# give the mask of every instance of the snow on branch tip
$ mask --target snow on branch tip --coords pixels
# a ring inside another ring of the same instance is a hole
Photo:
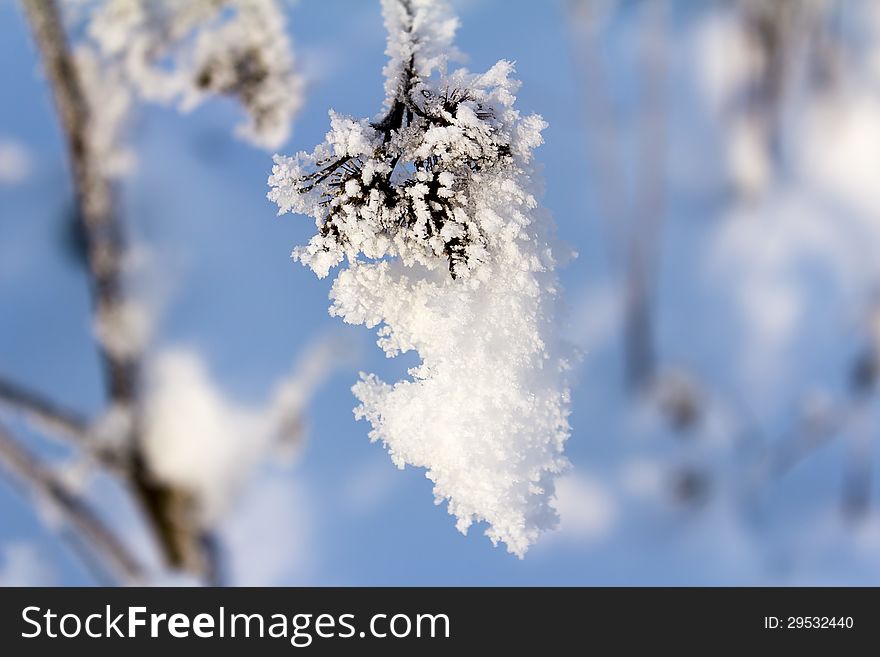
[[[360,402],[354,413],[372,424],[371,440],[384,442],[395,464],[426,468],[438,504],[445,499],[462,533],[474,522],[488,522],[487,535],[521,557],[542,531],[556,525],[553,477],[567,466],[562,447],[568,436],[570,350],[558,337],[558,294],[553,221],[538,204],[531,152],[541,144],[545,122],[537,115],[521,115],[514,105],[519,83],[512,78],[513,64],[502,60],[483,73],[447,69],[458,21],[445,2],[430,0],[386,0],[383,5],[388,36],[385,108],[376,118],[359,120],[330,111],[330,131],[313,152],[275,158],[268,197],[284,212],[312,216],[318,229],[307,246],[297,248],[292,255],[323,278],[345,261],[332,286],[330,312],[348,323],[379,327],[379,345],[389,357],[414,349],[422,359],[406,379],[390,385],[367,373],[352,389]]]

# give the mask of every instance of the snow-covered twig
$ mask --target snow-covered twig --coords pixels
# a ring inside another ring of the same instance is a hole
[[[87,261],[96,321],[99,326],[113,324],[112,319],[124,314],[127,303],[122,274],[124,245],[123,229],[117,212],[113,185],[101,160],[101,152],[93,139],[94,111],[83,89],[78,69],[67,39],[56,0],[22,0],[55,102],[65,139],[74,183],[76,203],[86,243]],[[140,502],[166,559],[170,564],[199,574],[211,570],[203,546],[204,540],[200,530],[195,532],[189,519],[190,497],[155,480],[140,450],[139,425],[139,384],[140,354],[138,348],[115,349],[116,341],[99,341],[108,395],[111,404],[129,417],[129,435],[122,441],[127,447],[127,480]]]
[[[143,452],[157,478],[179,490],[188,492],[193,500],[192,524],[208,528],[216,526],[256,469],[271,458],[298,451],[304,440],[303,416],[309,400],[339,359],[340,342],[322,338],[306,346],[301,363],[277,384],[273,392],[261,405],[243,404],[223,391],[200,354],[190,349],[174,348],[155,354],[147,369],[144,403]]]
[[[11,478],[20,482],[41,501],[47,503],[90,549],[99,557],[102,567],[109,569],[121,583],[136,583],[143,575],[142,567],[126,545],[120,540],[77,493],[73,491],[50,469],[43,465],[15,440],[5,428],[0,425],[0,466],[8,472]]]
[[[114,88],[104,90],[106,95],[116,97],[123,93],[144,101],[175,105],[183,111],[191,110],[207,98],[221,96],[235,99],[247,113],[247,120],[237,127],[237,134],[256,145],[267,148],[278,148],[289,136],[293,119],[303,102],[304,80],[298,71],[281,4],[275,0],[86,0],[79,0],[79,11],[70,11],[74,19],[84,16],[83,37],[76,47],[77,58],[90,63],[89,81],[101,88],[100,78],[112,78]]]
[[[395,464],[426,468],[438,504],[445,500],[462,533],[474,522],[486,521],[488,537],[519,556],[557,519],[551,504],[555,475],[567,466],[562,447],[569,433],[568,349],[558,338],[557,302],[559,291],[553,222],[538,205],[531,152],[542,143],[543,120],[537,115],[522,116],[514,106],[516,89],[512,64],[503,60],[481,75],[463,69],[447,72],[457,20],[441,0],[384,0],[383,9],[388,32],[385,109],[374,120],[355,119],[331,112],[331,130],[314,152],[275,158],[269,195],[282,213],[291,211],[313,217],[318,230],[307,246],[295,249],[293,256],[323,278],[346,260],[333,285],[331,313],[350,323],[379,328],[379,344],[389,357],[414,349],[422,359],[405,380],[390,385],[366,373],[352,389],[361,403],[354,413],[372,424],[371,440],[384,442]]]
[[[89,103],[82,89],[79,73],[69,47],[56,1],[24,0],[24,5],[53,95],[65,137],[74,183],[77,205],[86,241],[88,270],[90,275],[96,315],[100,317],[111,313],[124,302],[121,276],[123,241],[122,230],[117,218],[112,184],[102,172],[102,167],[90,137],[93,118]],[[137,362],[135,358],[117,358],[106,349],[101,348],[111,396],[114,402],[128,404],[134,399],[137,376]]]

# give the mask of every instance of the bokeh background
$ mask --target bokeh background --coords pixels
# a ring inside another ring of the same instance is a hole
[[[880,6],[870,0],[714,1],[555,1],[460,0],[454,3],[462,22],[457,42],[472,70],[485,70],[501,57],[516,61],[521,111],[541,113],[550,124],[538,154],[546,184],[543,200],[578,257],[561,272],[568,308],[564,334],[580,348],[567,452],[574,467],[559,485],[560,530],[543,538],[522,561],[491,545],[478,526],[463,538],[443,506],[432,505],[431,484],[420,469],[398,471],[353,415],[350,388],[362,369],[392,380],[403,375],[413,358],[386,360],[370,332],[327,316],[329,280],[318,280],[288,255],[314,231],[310,218],[278,217],[265,196],[272,155],[233,138],[231,127],[240,117],[232,103],[211,102],[186,115],[151,106],[140,108],[129,137],[139,164],[123,185],[126,223],[141,256],[137,279],[158,314],[150,353],[182,347],[204,359],[213,384],[232,405],[257,406],[319,339],[333,338],[339,358],[307,410],[307,439],[295,456],[265,463],[223,520],[221,537],[230,583],[279,585],[617,585],[880,584],[880,499],[872,480],[878,472],[876,379],[880,334]],[[0,0],[0,372],[90,415],[104,406],[85,275],[70,226],[71,194],[63,143],[26,23],[17,2]],[[306,102],[282,151],[309,150],[324,137],[328,108],[356,116],[375,116],[383,100],[384,31],[378,2],[302,0],[289,6],[289,27],[308,87]],[[92,584],[93,576],[59,538],[51,518],[0,479],[0,584]],[[133,544],[142,538],[113,487],[97,482],[95,496]],[[63,450],[23,425],[16,425],[45,458],[63,460]]]

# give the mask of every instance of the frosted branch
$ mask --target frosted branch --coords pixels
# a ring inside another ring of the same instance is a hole
[[[239,135],[261,147],[277,148],[289,137],[292,121],[302,104],[304,81],[298,71],[283,12],[276,0],[111,0],[92,2],[86,0],[86,37],[77,49],[83,52],[94,52],[99,64],[92,78],[112,76],[116,81],[116,87],[149,102],[174,105],[186,112],[212,96],[227,96],[239,102],[247,114],[247,120],[236,128]]]
[[[487,535],[521,557],[541,532],[555,524],[553,477],[568,465],[561,451],[568,434],[568,348],[557,339],[556,310],[558,290],[552,221],[536,202],[532,152],[542,141],[543,120],[536,115],[523,116],[514,108],[516,83],[511,63],[502,60],[484,74],[446,70],[457,21],[446,3],[434,0],[385,0],[383,6],[388,36],[385,110],[373,121],[330,113],[330,131],[313,152],[276,157],[268,195],[280,209],[313,217],[318,234],[292,254],[321,278],[346,261],[333,284],[331,313],[350,323],[379,328],[379,345],[389,357],[414,349],[422,359],[405,380],[390,385],[366,373],[353,390],[360,403],[354,414],[372,423],[371,439],[384,442],[395,464],[426,468],[438,503],[446,499],[462,533],[474,522],[488,522]]]

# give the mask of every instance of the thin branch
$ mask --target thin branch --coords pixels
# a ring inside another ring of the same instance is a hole
[[[123,543],[75,492],[70,489],[57,474],[43,465],[12,437],[4,428],[0,425],[0,465],[7,470],[11,477],[20,482],[40,499],[48,502],[60,513],[66,523],[96,554],[100,555],[102,564],[106,564],[116,577],[124,583],[139,581],[142,577],[143,571],[138,561]]]
[[[624,298],[624,353],[627,385],[634,390],[643,390],[655,374],[657,357],[654,330],[654,294],[661,253],[665,209],[668,102],[668,57],[665,31],[667,18],[665,4],[659,2],[646,8],[648,24],[644,32],[640,60],[642,89],[645,97],[639,105],[644,111],[639,122],[639,157],[635,165],[637,186],[632,194],[626,188],[623,155],[616,132],[621,130],[611,99],[609,79],[601,58],[600,24],[603,19],[592,4],[573,0],[569,3],[577,71],[581,79],[581,94],[587,123],[594,129],[588,130],[587,150],[594,178],[600,182],[594,186],[599,211],[606,225],[612,258],[623,262]]]
[[[96,313],[101,315],[112,311],[122,303],[124,293],[121,273],[124,244],[120,223],[117,219],[113,186],[103,173],[99,155],[93,148],[93,117],[83,90],[75,60],[69,48],[59,9],[55,0],[23,0],[24,5],[53,95],[65,138],[74,181],[77,205],[83,225],[87,251],[87,261]],[[120,358],[101,346],[101,353],[107,375],[110,395],[114,402],[129,406],[134,401],[138,365],[135,358]]]
[[[415,65],[415,49],[416,41],[413,31],[414,12],[410,0],[397,0],[407,18],[403,24],[404,32],[412,45],[410,58],[401,71],[397,86],[397,92],[386,115],[378,121],[371,124],[374,128],[384,133],[384,140],[386,144],[390,139],[392,132],[401,128],[406,116],[406,110],[418,110],[411,98],[411,92],[417,80]]]
[[[575,67],[579,78],[578,93],[583,105],[586,127],[585,134],[587,155],[598,207],[599,219],[605,226],[610,246],[610,256],[614,262],[622,258],[625,240],[624,223],[627,212],[624,166],[619,146],[620,120],[611,98],[609,81],[602,58],[600,37],[602,17],[596,15],[598,10],[595,4],[583,0],[569,0],[571,39]]]
[[[868,514],[871,504],[872,468],[872,445],[871,436],[863,427],[862,435],[857,435],[850,441],[844,474],[842,497],[842,508],[845,517],[852,521],[863,520]]]
[[[87,441],[89,423],[86,417],[75,411],[60,406],[38,392],[29,390],[0,376],[0,406],[4,406],[13,411],[22,413],[27,419],[57,435],[81,443]]]
[[[73,175],[77,206],[84,231],[94,311],[97,317],[112,315],[125,301],[122,266],[125,243],[114,197],[114,187],[103,172],[99,154],[93,148],[92,131],[96,129],[88,100],[83,90],[75,59],[70,49],[57,2],[53,0],[22,0],[54,99],[63,130]],[[108,395],[113,404],[130,412],[134,422],[129,441],[128,481],[142,506],[168,564],[201,575],[211,571],[210,556],[203,549],[204,533],[193,521],[192,500],[189,495],[158,482],[152,475],[142,453],[138,390],[140,363],[140,355],[120,355],[99,344]]]
[[[644,111],[640,121],[640,152],[637,164],[638,169],[636,194],[633,205],[633,216],[627,276],[626,333],[627,347],[627,371],[630,384],[635,390],[649,384],[655,372],[657,357],[653,306],[659,272],[666,207],[668,103],[668,44],[666,36],[667,11],[664,3],[657,3],[645,9],[650,12],[642,46],[641,61],[644,96],[640,104]]]

